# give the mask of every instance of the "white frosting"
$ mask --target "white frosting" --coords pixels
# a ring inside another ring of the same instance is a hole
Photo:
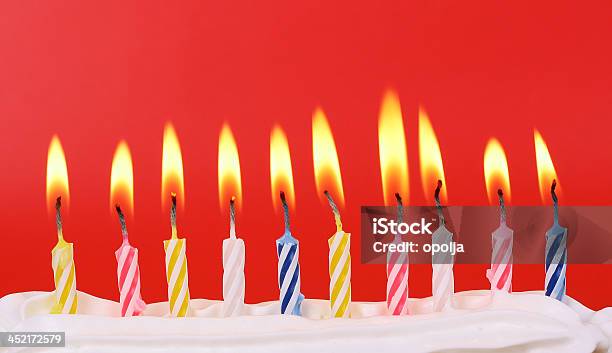
[[[267,302],[244,306],[243,317],[222,318],[222,302],[199,299],[191,300],[191,318],[169,318],[167,302],[149,304],[141,317],[120,318],[120,303],[94,297],[83,292],[78,293],[79,307],[77,315],[47,315],[53,302],[52,293],[32,292],[12,294],[0,299],[0,331],[66,331],[67,348],[42,348],[12,349],[7,352],[176,352],[206,352],[210,351],[306,353],[343,352],[414,352],[418,353],[483,352],[577,353],[582,352],[612,352],[609,343],[612,339],[612,307],[595,313],[569,297],[565,304],[543,296],[541,292],[515,293],[511,295],[500,293],[492,297],[490,291],[468,291],[454,294],[453,308],[441,313],[431,313],[431,298],[409,300],[409,316],[395,317],[387,315],[385,302],[352,302],[350,319],[329,319],[329,302],[325,300],[306,299],[302,304],[303,317],[279,315],[278,302]]]

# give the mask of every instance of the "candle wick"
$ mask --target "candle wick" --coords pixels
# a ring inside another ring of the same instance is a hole
[[[443,184],[441,180],[438,180],[434,195],[435,203],[437,210],[438,215],[440,222],[440,226],[444,226],[445,224],[445,217],[444,219],[443,209],[441,205],[440,198],[440,191]]]
[[[500,223],[505,224],[506,222],[506,210],[503,196],[503,192],[501,188],[499,189],[498,190],[498,194],[500,209]]]
[[[64,241],[63,236],[63,228],[61,216],[61,196],[58,196],[56,200],[56,222],[58,237],[58,241],[60,242]]]
[[[333,215],[334,213],[335,222],[337,227],[337,231],[341,231],[342,229],[342,224],[339,211],[337,206],[330,194],[326,189],[324,193],[327,198],[329,204],[332,209]]]
[[[280,193],[280,198],[282,203],[284,218],[285,233],[290,233],[290,219],[289,210],[285,194],[282,190]]]
[[[556,179],[554,179],[551,186],[551,194],[553,202],[554,218],[554,223],[558,225],[558,217],[559,219],[558,210],[558,198],[555,191],[557,184],[557,183]]]
[[[399,193],[395,193],[395,195],[397,202],[398,206],[397,207],[397,222],[402,224],[403,220],[404,208],[403,204],[402,199]],[[395,236],[400,237],[399,233],[398,232]]]
[[[171,228],[172,235],[172,239],[177,239],[177,232],[176,211],[176,195],[175,193],[171,193],[172,204],[170,212]]]
[[[235,221],[235,197],[233,196],[230,201],[230,237],[232,238],[236,238]]]
[[[124,241],[128,241],[128,234],[125,217],[121,209],[119,204],[115,204],[117,205],[115,206],[118,216],[121,227],[122,236]]]

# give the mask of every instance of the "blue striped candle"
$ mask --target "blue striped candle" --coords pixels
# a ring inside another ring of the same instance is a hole
[[[566,289],[567,250],[566,246],[567,240],[567,228],[560,226],[558,218],[558,199],[555,193],[556,184],[556,180],[553,180],[551,192],[554,208],[554,221],[553,225],[546,233],[546,239],[545,266],[546,270],[545,285],[545,295],[553,298],[562,301],[565,295]]]
[[[304,298],[300,291],[300,281],[299,252],[299,241],[293,237],[290,231],[289,216],[288,206],[283,191],[280,195],[283,207],[285,224],[285,232],[280,238],[276,240],[276,244],[278,259],[278,283],[280,291],[279,301],[281,314],[301,315],[301,304]]]

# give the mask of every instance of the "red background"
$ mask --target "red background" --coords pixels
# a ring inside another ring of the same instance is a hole
[[[358,232],[360,205],[382,204],[377,141],[378,110],[384,87],[393,86],[401,98],[407,137],[412,205],[425,203],[418,170],[417,111],[419,103],[427,109],[439,139],[444,160],[450,204],[487,204],[482,163],[484,145],[489,137],[498,136],[508,155],[514,204],[540,204],[532,132],[537,126],[546,140],[563,186],[562,204],[603,205],[612,201],[611,162],[608,145],[612,104],[612,57],[609,1],[567,2],[379,1],[364,4],[353,1],[266,2],[170,1],[39,2],[22,0],[0,2],[0,114],[1,123],[0,162],[2,245],[0,295],[20,291],[53,289],[50,252],[56,240],[55,226],[45,204],[45,169],[48,144],[53,133],[59,134],[67,156],[71,194],[70,212],[65,215],[65,238],[75,243],[78,289],[107,298],[117,298],[114,250],[121,244],[118,223],[108,204],[111,159],[118,140],[126,138],[131,148],[135,166],[135,216],[128,224],[133,244],[140,248],[144,300],[163,301],[166,293],[162,240],[170,236],[168,215],[160,210],[162,128],[166,121],[174,122],[183,150],[187,210],[179,215],[179,232],[187,237],[191,296],[220,299],[222,291],[221,242],[228,235],[227,216],[219,210],[217,183],[217,141],[222,122],[228,121],[236,137],[242,166],[243,210],[238,217],[238,231],[247,245],[247,302],[277,298],[275,239],[282,233],[282,218],[273,211],[269,181],[269,132],[274,123],[280,123],[288,135],[293,160],[297,207],[293,217],[293,231],[301,241],[302,287],[307,297],[328,297],[327,239],[334,230],[332,215],[316,194],[312,164],[311,114],[316,105],[324,107],[335,135],[343,177],[347,206],[343,211],[345,229]],[[568,269],[568,293],[594,308],[612,305],[612,266],[573,266]],[[360,265],[358,250],[353,253],[353,300],[384,300],[386,275],[382,265]],[[456,290],[487,288],[484,266],[457,266]],[[542,266],[521,266],[515,269],[514,290],[541,289],[544,272]],[[411,296],[418,297],[430,294],[430,269],[425,265],[411,269]],[[353,238],[353,249],[358,249],[358,233]]]

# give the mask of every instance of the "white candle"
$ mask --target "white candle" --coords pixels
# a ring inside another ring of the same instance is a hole
[[[451,307],[452,294],[454,293],[454,281],[453,270],[454,256],[449,252],[444,253],[439,252],[432,255],[432,265],[433,269],[432,280],[433,311],[438,312],[444,309]],[[438,229],[432,234],[432,244],[449,244],[449,249],[453,239],[453,235],[445,226],[445,221],[439,197],[440,190],[442,183],[439,179],[435,194],[435,199],[440,225]]]
[[[245,257],[245,248],[244,241],[236,237],[235,224],[235,209],[234,202],[235,198],[230,199],[230,236],[223,241],[223,297],[224,301],[223,310],[224,316],[236,316],[241,315],[244,304],[245,286],[245,277],[244,273]]]

